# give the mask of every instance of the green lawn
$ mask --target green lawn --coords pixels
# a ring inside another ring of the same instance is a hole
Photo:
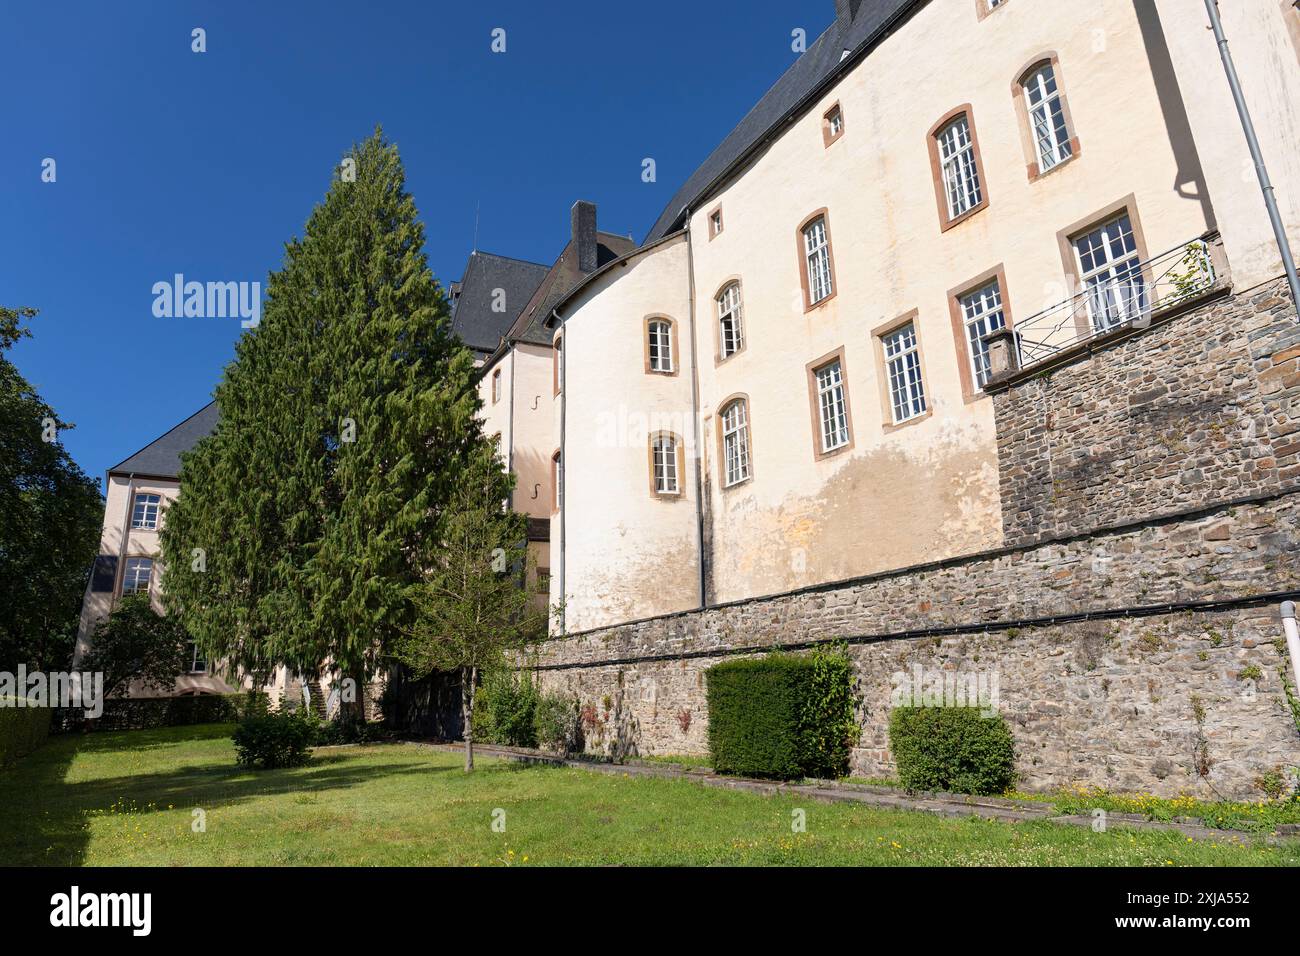
[[[1300,840],[1273,847],[1226,834],[1216,842],[1191,842],[1174,832],[1104,832],[1043,822],[1016,825],[762,796],[670,780],[614,776],[582,770],[485,761],[471,776],[459,770],[460,756],[400,745],[321,749],[307,768],[254,773],[236,767],[226,726],[208,726],[59,738],[0,773],[0,864],[178,865],[477,865],[638,864],[1063,865],[1300,865]],[[792,810],[806,810],[807,832],[791,832]],[[206,832],[192,832],[193,808],[206,811]],[[505,812],[505,832],[493,832],[493,810]]]

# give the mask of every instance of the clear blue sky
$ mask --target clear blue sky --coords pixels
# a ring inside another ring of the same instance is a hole
[[[412,193],[427,228],[428,260],[443,284],[459,278],[473,241],[476,203],[481,203],[479,249],[549,263],[567,240],[569,206],[579,197],[597,202],[600,228],[642,239],[676,189],[793,60],[790,31],[802,26],[811,42],[834,19],[834,0],[657,0],[653,3],[403,0],[273,2],[269,0],[73,2],[6,0],[0,12],[0,60],[6,67],[0,126],[0,305],[39,308],[32,335],[10,353],[20,370],[75,429],[62,435],[68,451],[94,478],[208,402],[241,330],[238,319],[153,317],[151,286],[179,272],[199,281],[260,281],[280,265],[284,242],[299,233],[346,148],[380,123],[400,148]],[[192,28],[207,30],[207,53],[191,53]],[[641,182],[642,158],[656,159],[658,183]],[[491,30],[506,29],[507,53],[491,53]],[[41,182],[42,160],[57,161],[57,182]]]

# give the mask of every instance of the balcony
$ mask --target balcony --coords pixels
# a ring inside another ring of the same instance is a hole
[[[989,385],[995,387],[1023,371],[1045,367],[1087,351],[1099,343],[1126,337],[1229,287],[1218,234],[1209,233],[1145,261],[1124,264],[1109,270],[1104,277],[1087,279],[1084,290],[1006,329],[995,330],[984,337],[989,349],[990,373]]]

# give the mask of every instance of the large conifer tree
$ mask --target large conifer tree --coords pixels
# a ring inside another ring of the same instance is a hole
[[[423,253],[424,235],[396,148],[379,131],[351,151],[355,179],[341,166],[299,238],[287,243],[283,268],[270,276],[261,324],[243,336],[215,394],[221,416],[217,430],[183,458],[180,499],[170,508],[163,533],[165,599],[212,659],[225,659],[259,678],[281,663],[310,675],[329,665],[363,685],[391,639],[411,618],[410,589],[432,563],[439,515],[472,451],[486,441],[475,419],[478,404],[472,356],[451,333],[447,304]]]

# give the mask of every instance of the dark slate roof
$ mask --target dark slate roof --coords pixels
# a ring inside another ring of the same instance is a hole
[[[551,345],[552,335],[544,326],[550,313],[585,276],[578,268],[572,240],[566,246],[507,334],[509,340]],[[639,248],[637,243],[629,237],[597,231],[597,269]]]
[[[178,477],[180,469],[180,454],[191,449],[201,439],[215,430],[219,415],[216,403],[212,402],[119,464],[109,469],[110,474],[120,473],[172,478]]]
[[[683,226],[683,208],[697,206],[710,190],[711,186],[765,140],[769,132],[800,113],[834,74],[858,59],[860,50],[869,46],[904,13],[923,0],[862,0],[858,13],[846,27],[838,18],[791,66],[675,194],[647,236],[646,242],[653,242]],[[843,56],[844,50],[854,51],[849,58]]]
[[[547,275],[547,265],[476,251],[471,254],[460,283],[452,314],[452,327],[468,347],[482,355],[492,352]],[[495,289],[504,289],[505,312],[494,312],[492,308]]]

